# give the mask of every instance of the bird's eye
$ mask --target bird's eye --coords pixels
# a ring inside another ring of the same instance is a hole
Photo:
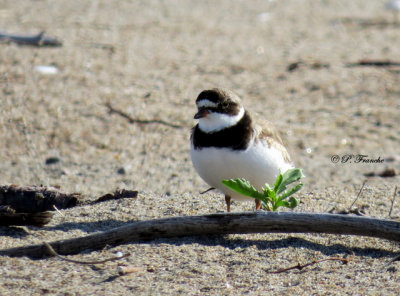
[[[223,102],[221,105],[222,108],[228,108],[229,107],[229,103],[227,102]]]

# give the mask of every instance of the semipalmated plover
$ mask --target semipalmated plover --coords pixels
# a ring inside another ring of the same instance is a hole
[[[238,95],[229,90],[216,88],[202,91],[196,99],[198,111],[193,118],[200,120],[192,130],[191,137],[191,159],[196,170],[202,179],[209,185],[224,193],[228,212],[230,212],[231,198],[241,201],[248,201],[255,199],[236,193],[221,183],[225,179],[244,178],[259,190],[267,183],[273,186],[278,175],[293,167],[290,157],[278,134],[270,123],[260,124],[256,122],[244,108]],[[256,209],[261,209],[261,202],[256,199]]]

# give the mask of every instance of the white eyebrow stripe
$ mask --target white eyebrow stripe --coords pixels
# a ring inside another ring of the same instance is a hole
[[[218,106],[218,104],[210,101],[208,100],[202,100],[198,102],[197,101],[197,106],[198,108],[205,107],[212,107],[214,108]]]
[[[202,131],[207,133],[216,132],[235,125],[236,124],[242,119],[245,113],[245,111],[243,107],[242,107],[237,115],[231,115],[219,113],[213,113],[213,112],[209,114],[205,117],[199,119],[199,127]]]

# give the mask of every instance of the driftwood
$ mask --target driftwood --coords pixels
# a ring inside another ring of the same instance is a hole
[[[136,198],[139,191],[121,189],[114,192],[106,194],[91,202],[87,202],[80,193],[65,193],[56,188],[51,188],[40,186],[28,186],[4,185],[0,187],[0,225],[4,226],[9,225],[32,225],[41,227],[50,222],[52,215],[49,211],[69,208],[81,205],[101,203],[106,201],[127,198]]]
[[[50,222],[53,214],[47,211],[45,212],[33,213],[19,213],[15,212],[15,210],[8,206],[0,206],[0,225],[3,226],[13,225],[16,226],[27,225],[31,225],[41,227]]]
[[[59,209],[71,208],[77,205],[81,195],[77,193],[68,194],[62,192],[56,188],[52,188],[35,186],[29,186],[5,185],[0,187],[0,205],[11,207],[15,212],[24,213],[32,213],[48,211],[54,211],[54,206]]]
[[[58,47],[62,46],[62,42],[56,38],[45,36],[45,32],[43,31],[36,35],[23,35],[11,34],[4,32],[0,32],[0,41],[7,42],[13,42],[20,45],[28,45],[40,47],[45,47],[43,46],[52,47]]]
[[[103,248],[108,245],[112,246],[139,241],[161,238],[203,235],[237,234],[252,233],[275,233],[279,232],[290,233],[322,233],[356,235],[381,238],[400,242],[400,222],[395,221],[356,216],[330,214],[302,213],[286,212],[282,213],[270,212],[242,212],[240,213],[229,213],[195,216],[177,217],[134,222],[124,226],[78,238],[56,241],[49,243],[56,253],[62,255],[75,254],[90,249],[94,250]],[[26,256],[34,258],[40,258],[52,255],[45,243],[27,246],[0,250],[0,255],[7,256]]]

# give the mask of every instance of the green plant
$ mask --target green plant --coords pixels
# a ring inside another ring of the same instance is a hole
[[[280,173],[272,189],[269,184],[265,184],[262,192],[259,191],[246,180],[242,178],[226,180],[223,180],[222,183],[233,190],[243,195],[251,197],[262,201],[264,209],[271,211],[278,211],[279,207],[285,207],[293,209],[299,204],[299,200],[292,196],[291,196],[302,188],[303,184],[299,183],[293,187],[288,188],[289,185],[305,177],[301,169],[294,168],[287,170],[284,174]]]

